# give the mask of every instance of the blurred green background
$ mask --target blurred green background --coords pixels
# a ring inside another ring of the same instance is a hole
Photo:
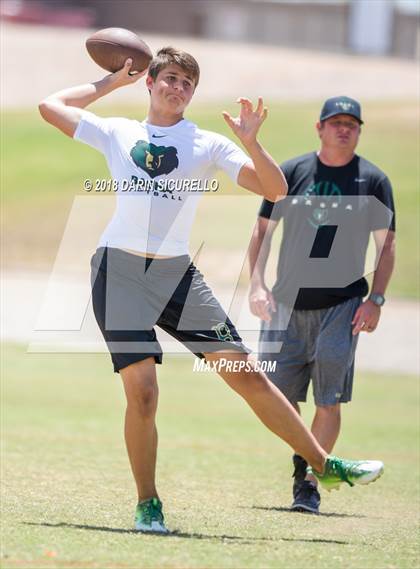
[[[104,158],[97,152],[64,136],[42,120],[37,111],[4,111],[2,117],[2,169],[3,233],[7,249],[2,264],[15,268],[50,268],[54,260],[74,196],[86,194],[82,188],[83,179],[109,178]],[[364,104],[365,124],[357,152],[384,170],[393,184],[397,213],[397,266],[387,294],[400,297],[419,298],[419,243],[418,222],[419,200],[419,155],[418,106],[416,101],[371,101]],[[318,148],[318,141],[314,127],[320,105],[313,103],[268,103],[269,116],[261,132],[261,141],[279,162]],[[229,227],[229,239],[223,238],[216,246],[231,253],[245,250],[257,210],[238,210],[247,200],[236,201],[235,208],[220,209],[218,202],[206,196],[205,208],[208,213],[199,223]],[[233,137],[221,115],[223,106],[214,104],[192,105],[187,117],[204,127]],[[126,116],[142,120],[147,109],[141,107],[106,107],[99,105],[91,109],[103,116]],[[223,177],[222,189],[227,193],[246,193]],[[238,107],[231,105],[225,108],[234,114]]]

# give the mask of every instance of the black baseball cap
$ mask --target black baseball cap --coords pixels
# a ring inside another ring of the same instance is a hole
[[[339,96],[337,97],[333,97],[326,100],[322,108],[320,116],[320,121],[323,121],[329,118],[339,114],[346,114],[352,116],[358,120],[359,124],[363,124],[361,117],[361,106],[359,102],[349,97],[345,96]]]

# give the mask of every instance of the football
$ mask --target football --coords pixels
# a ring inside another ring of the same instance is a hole
[[[138,37],[135,33],[123,28],[106,28],[96,32],[86,40],[86,47],[89,54],[96,63],[105,70],[112,72],[116,72],[122,68],[127,58],[131,58],[133,60],[131,72],[139,72],[143,71],[148,67],[153,56],[151,51],[147,44]]]

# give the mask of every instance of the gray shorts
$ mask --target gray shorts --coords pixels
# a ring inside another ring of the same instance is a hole
[[[277,307],[277,312],[273,314],[271,322],[263,322],[260,337],[259,360],[276,362],[276,370],[267,372],[268,377],[285,395],[293,403],[306,401],[308,386],[312,378],[315,405],[324,406],[351,401],[354,370],[354,360],[358,336],[353,336],[351,323],[355,313],[362,301],[361,297],[356,297],[330,308],[313,310],[293,310],[287,330],[281,330],[285,316],[290,310],[280,303]]]
[[[110,352],[115,372],[141,360],[154,356],[156,363],[162,363],[162,350],[156,335],[155,326],[159,327],[178,340],[201,359],[207,353],[234,349],[242,353],[249,353],[232,323],[205,282],[202,275],[192,263],[188,255],[163,259],[150,259],[115,248],[99,248],[92,258],[92,300],[94,313]]]

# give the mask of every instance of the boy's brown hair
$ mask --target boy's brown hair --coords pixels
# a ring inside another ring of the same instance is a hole
[[[195,88],[198,84],[200,75],[200,69],[198,64],[194,57],[188,53],[170,46],[161,48],[153,59],[148,70],[148,74],[154,81],[161,70],[172,64],[177,64],[184,72],[188,74],[195,83]]]

